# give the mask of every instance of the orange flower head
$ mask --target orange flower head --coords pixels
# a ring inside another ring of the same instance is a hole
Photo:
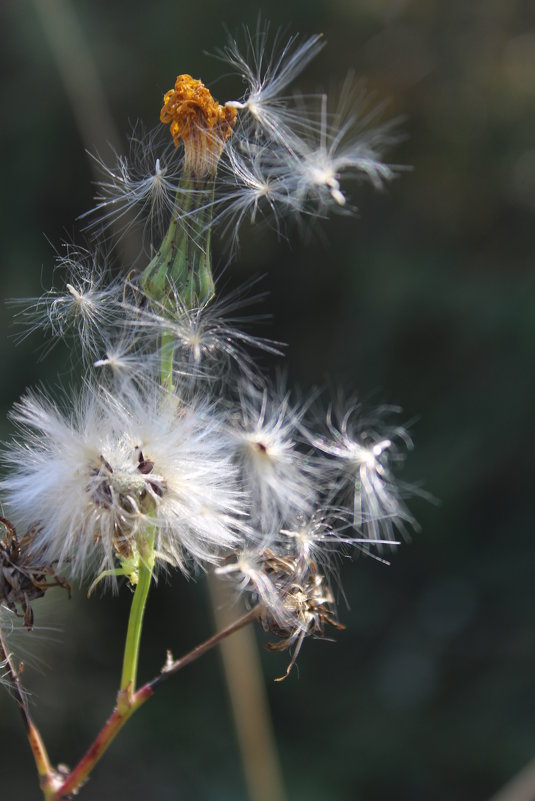
[[[201,81],[193,78],[188,73],[177,76],[174,88],[168,91],[164,96],[160,117],[161,122],[169,125],[176,146],[183,140],[185,151],[185,166],[194,176],[200,178],[215,174],[218,162],[224,147],[225,141],[230,137],[237,113],[235,108],[220,105]]]

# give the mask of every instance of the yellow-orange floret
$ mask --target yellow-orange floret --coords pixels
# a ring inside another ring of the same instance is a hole
[[[200,177],[215,173],[226,140],[230,137],[237,113],[235,108],[220,105],[201,81],[187,74],[177,76],[174,88],[168,91],[164,96],[160,117],[161,122],[168,125],[176,147],[182,139],[185,149],[185,165],[195,176]]]

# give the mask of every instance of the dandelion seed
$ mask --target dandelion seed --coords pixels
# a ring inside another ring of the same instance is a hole
[[[160,353],[154,341],[147,341],[147,337],[141,337],[135,328],[127,329],[115,338],[111,338],[103,343],[102,357],[94,361],[92,367],[97,369],[102,375],[101,384],[104,379],[104,375],[109,376],[118,388],[127,380],[137,383],[141,386],[156,382],[159,376],[160,368]]]
[[[228,45],[217,53],[218,57],[232,66],[248,86],[243,100],[228,101],[226,105],[236,109],[245,109],[250,113],[254,125],[268,132],[272,138],[279,141],[285,135],[286,129],[294,127],[296,118],[287,99],[281,94],[319,52],[325,44],[321,35],[314,35],[300,42],[298,35],[291,36],[285,43],[281,45],[282,33],[277,31],[270,45],[270,35],[269,24],[263,24],[260,20],[253,35],[248,28],[243,28],[247,45],[244,53],[235,39]]]
[[[25,326],[26,330],[17,338],[21,341],[39,329],[48,330],[53,339],[70,338],[80,343],[82,355],[90,357],[98,352],[103,332],[115,326],[120,318],[121,285],[119,281],[110,280],[107,267],[96,254],[67,247],[66,255],[57,259],[56,270],[66,278],[63,290],[59,289],[52,289],[39,298],[16,301],[17,305],[30,303],[14,317],[17,323]]]
[[[231,421],[229,432],[236,459],[241,466],[243,477],[251,498],[251,516],[261,535],[272,536],[290,518],[298,514],[311,512],[317,498],[317,469],[309,455],[300,446],[299,430],[305,409],[291,407],[288,393],[277,392],[271,395],[267,389],[260,390],[250,385],[242,385],[240,394],[241,416]]]
[[[238,313],[246,306],[256,304],[263,298],[263,294],[247,295],[247,290],[255,284],[254,280],[238,290],[191,308],[176,292],[163,304],[153,300],[149,305],[141,309],[126,307],[128,317],[127,326],[131,326],[137,337],[154,341],[155,336],[172,337],[175,370],[178,375],[215,380],[232,374],[232,367],[254,384],[258,381],[256,365],[250,351],[257,350],[276,355],[281,355],[281,343],[247,333],[244,327],[263,318],[256,315],[247,315]]]
[[[352,501],[353,521],[355,528],[363,530],[371,542],[376,544],[384,540],[395,540],[395,531],[404,532],[406,524],[415,527],[415,522],[401,498],[410,491],[406,486],[395,481],[390,468],[390,463],[404,459],[402,450],[412,446],[408,432],[400,426],[388,426],[383,423],[384,431],[380,431],[382,417],[393,409],[379,410],[375,421],[362,417],[359,405],[352,405],[337,426],[330,411],[327,417],[327,426],[332,439],[318,438],[314,439],[315,446],[332,458],[329,467],[333,475],[332,493],[336,496],[350,496]]]
[[[309,517],[299,515],[291,526],[281,530],[277,543],[277,552],[293,554],[305,571],[306,566],[312,562],[320,569],[322,573],[339,584],[338,570],[341,558],[351,556],[355,550],[384,563],[387,562],[369,549],[372,547],[377,549],[384,545],[391,547],[400,544],[396,541],[389,539],[382,540],[351,534],[354,527],[353,515],[349,515],[345,509],[326,506]]]
[[[398,168],[383,162],[382,154],[387,146],[392,144],[399,138],[393,133],[397,121],[382,124],[378,123],[383,106],[374,107],[362,86],[350,75],[343,86],[337,108],[331,115],[328,111],[327,95],[321,96],[321,105],[318,125],[314,116],[309,117],[309,124],[304,126],[304,135],[293,138],[292,151],[294,155],[296,197],[309,198],[318,202],[320,213],[332,200],[337,207],[344,207],[348,201],[341,187],[341,179],[368,179],[376,189],[382,188],[383,184],[394,177]],[[302,112],[306,120],[306,110]]]
[[[231,253],[237,249],[240,228],[243,222],[247,220],[254,226],[260,219],[269,221],[280,237],[281,233],[281,221],[285,215],[292,215],[302,210],[304,204],[297,199],[293,190],[294,180],[294,167],[284,152],[268,144],[260,148],[242,141],[235,147],[227,147],[225,155],[220,164],[220,172],[214,206],[214,225],[219,227],[221,240],[228,245],[228,249]]]
[[[142,224],[149,236],[151,244],[156,237],[161,238],[173,212],[184,161],[178,157],[172,144],[162,142],[161,127],[147,134],[135,128],[130,138],[130,157],[115,154],[115,166],[108,166],[98,154],[90,154],[104,178],[97,182],[98,192],[95,198],[96,206],[79,217],[84,220],[89,219],[85,228],[97,236],[113,226],[123,234],[134,225]]]

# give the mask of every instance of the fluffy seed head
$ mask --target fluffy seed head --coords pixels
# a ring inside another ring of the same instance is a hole
[[[218,423],[208,410],[178,407],[176,401],[154,386],[144,392],[129,384],[116,396],[87,387],[70,419],[64,417],[55,405],[35,395],[27,395],[12,413],[21,430],[23,441],[13,443],[3,456],[8,471],[1,484],[6,507],[20,532],[33,531],[33,552],[41,554],[48,564],[56,562],[77,574],[113,569],[116,558],[127,561],[143,550],[143,541],[151,531],[156,534],[156,549],[166,562],[185,567],[188,562],[213,562],[237,541],[240,524],[240,498],[230,457],[224,453],[226,442],[217,434]]]

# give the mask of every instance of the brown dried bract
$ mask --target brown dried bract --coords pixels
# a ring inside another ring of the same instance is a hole
[[[322,574],[318,572],[316,563],[312,560],[308,562],[304,572],[301,560],[292,556],[281,557],[268,550],[265,554],[265,569],[275,582],[284,599],[284,606],[292,623],[285,627],[266,614],[260,618],[265,630],[280,638],[281,642],[267,643],[266,647],[271,650],[282,651],[295,644],[295,649],[285,675],[275,680],[279,681],[286,678],[294,665],[305,637],[309,636],[324,637],[327,624],[341,631],[346,627],[334,618],[334,598],[331,590]]]
[[[30,602],[45,595],[46,590],[56,586],[63,587],[71,598],[71,587],[65,578],[57,575],[53,566],[40,563],[38,557],[29,553],[29,547],[32,541],[32,532],[30,532],[19,542],[15,528],[9,520],[0,517],[0,602],[5,604],[10,610],[18,614],[20,608],[24,621],[24,625],[30,630],[33,625],[33,611]]]

